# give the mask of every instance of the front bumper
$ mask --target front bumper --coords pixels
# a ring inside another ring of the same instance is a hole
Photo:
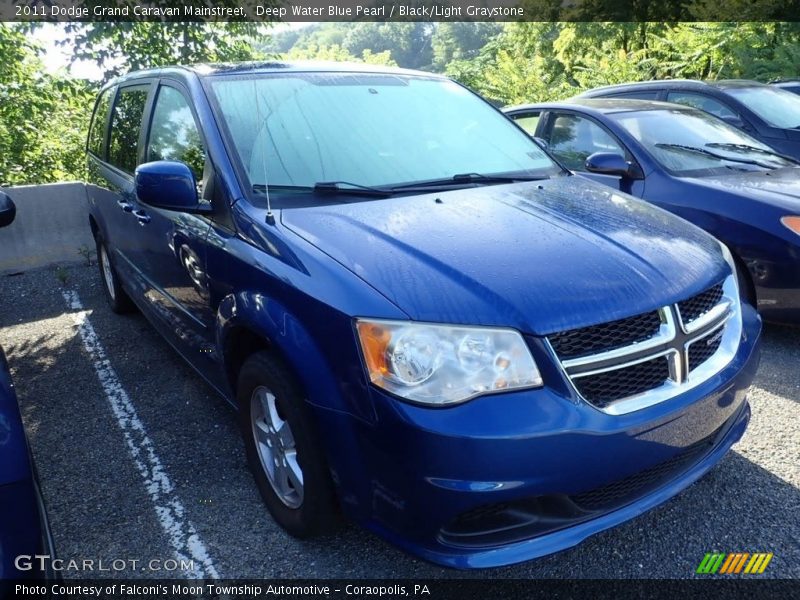
[[[468,568],[501,566],[534,558],[572,547],[587,537],[632,518],[670,498],[705,474],[742,436],[750,416],[746,395],[756,371],[759,357],[760,319],[751,307],[743,306],[743,337],[736,356],[722,371],[694,389],[654,406],[621,416],[608,415],[552,387],[483,397],[452,408],[434,409],[405,404],[374,388],[369,388],[376,411],[375,423],[360,422],[340,413],[323,415],[340,443],[329,444],[334,478],[338,482],[344,509],[357,521],[415,555],[446,566]],[[524,521],[524,528],[511,522],[516,518]]]

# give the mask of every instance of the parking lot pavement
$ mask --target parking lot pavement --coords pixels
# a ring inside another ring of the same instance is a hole
[[[669,503],[622,526],[593,537],[573,550],[508,568],[467,573],[442,569],[411,557],[352,524],[337,535],[314,541],[295,541],[274,524],[263,505],[247,468],[233,410],[204,384],[140,315],[116,316],[105,305],[95,268],[83,267],[34,271],[0,279],[0,342],[8,356],[48,507],[59,556],[66,559],[137,560],[137,568],[116,574],[131,577],[176,576],[173,572],[141,570],[141,565],[185,555],[195,560],[195,574],[230,578],[431,577],[581,578],[690,577],[706,552],[774,552],[774,557],[764,576],[800,578],[800,360],[800,331],[771,326],[766,329],[761,370],[751,396],[753,415],[746,437],[705,477]],[[104,573],[66,572],[66,577],[93,577]]]

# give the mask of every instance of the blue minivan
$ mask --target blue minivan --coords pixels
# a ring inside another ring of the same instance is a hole
[[[758,364],[760,321],[754,308],[740,299],[734,262],[727,248],[695,226],[623,193],[571,175],[499,111],[460,85],[438,75],[362,65],[277,62],[164,68],[133,73],[104,85],[96,103],[88,139],[88,220],[97,243],[101,278],[111,310],[122,312],[137,307],[192,366],[236,408],[254,481],[274,519],[292,535],[306,537],[328,531],[345,515],[416,555],[443,565],[472,569],[522,561],[570,547],[669,499],[707,472],[743,434],[750,416],[746,396]]]

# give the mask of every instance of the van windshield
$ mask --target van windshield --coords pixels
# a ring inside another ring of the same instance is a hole
[[[217,107],[252,190],[260,191],[268,184],[270,190],[312,188],[321,182],[346,182],[351,185],[386,188],[446,179],[467,174],[479,176],[487,183],[490,177],[537,178],[561,173],[561,169],[526,135],[509,120],[471,92],[446,79],[409,75],[329,72],[325,73],[287,73],[213,77],[210,85]]]

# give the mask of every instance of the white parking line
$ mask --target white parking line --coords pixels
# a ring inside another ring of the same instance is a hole
[[[128,395],[118,378],[76,292],[70,290],[62,292],[85,348],[91,359],[101,385],[123,435],[131,457],[144,482],[146,490],[152,501],[157,517],[171,544],[177,562],[192,563],[195,569],[185,572],[189,577],[219,579],[219,575],[203,542],[194,527],[187,519],[186,512],[164,467]]]

